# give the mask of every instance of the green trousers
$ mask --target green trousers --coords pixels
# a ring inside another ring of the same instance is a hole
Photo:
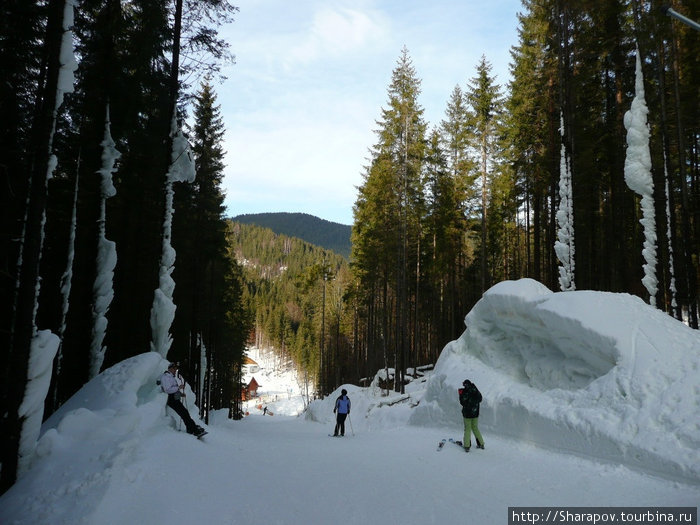
[[[463,418],[464,422],[464,428],[463,447],[469,448],[471,444],[471,433],[473,432],[475,437],[477,441],[477,445],[482,445],[483,447],[484,442],[481,434],[478,427],[478,417],[476,418]]]

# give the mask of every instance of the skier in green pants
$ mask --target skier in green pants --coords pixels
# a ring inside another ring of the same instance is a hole
[[[467,452],[470,450],[471,442],[471,433],[473,432],[476,439],[477,448],[484,449],[484,441],[478,427],[479,406],[482,400],[482,396],[477,387],[469,380],[463,381],[463,388],[459,389],[459,400],[462,407],[462,413],[464,421],[464,431],[463,446]]]

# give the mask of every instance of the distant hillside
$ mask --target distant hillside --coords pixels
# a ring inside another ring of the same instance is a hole
[[[351,233],[351,226],[328,221],[305,213],[280,213],[243,214],[233,217],[233,221],[243,224],[251,224],[270,229],[276,233],[298,238],[312,244],[336,252],[349,260],[351,243],[350,239]]]

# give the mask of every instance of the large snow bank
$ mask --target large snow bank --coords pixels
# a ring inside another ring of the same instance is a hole
[[[149,352],[128,359],[106,370],[90,381],[72,397],[42,425],[42,435],[37,444],[34,461],[39,469],[48,463],[40,460],[49,456],[66,456],[65,473],[83,471],[87,483],[91,484],[107,479],[107,473],[99,471],[100,465],[90,453],[90,443],[99,443],[100,448],[106,440],[114,445],[115,462],[119,454],[130,450],[126,443],[142,438],[144,433],[154,433],[160,428],[180,424],[180,419],[165,406],[167,398],[156,382],[167,368],[168,362],[155,352]],[[197,420],[198,416],[192,391],[187,384],[185,390],[188,407],[193,418]],[[79,492],[85,487],[74,487]],[[97,455],[104,453],[101,448]]]
[[[566,451],[627,464],[673,478],[700,480],[700,334],[636,297],[625,294],[584,291],[554,293],[536,281],[524,279],[500,283],[489,290],[466,317],[466,330],[459,339],[448,344],[439,358],[423,399],[409,419],[412,424],[429,426],[442,425],[461,426],[461,416],[456,391],[466,377],[474,380],[484,397],[479,421],[488,444],[488,431]]]

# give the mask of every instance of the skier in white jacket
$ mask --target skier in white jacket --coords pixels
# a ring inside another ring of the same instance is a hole
[[[204,433],[204,429],[196,424],[191,417],[189,413],[180,400],[185,395],[184,390],[184,382],[180,384],[176,376],[178,366],[177,363],[170,363],[167,370],[161,375],[160,383],[162,390],[168,395],[167,406],[171,408],[181,417],[185,424],[187,432],[198,437]]]

